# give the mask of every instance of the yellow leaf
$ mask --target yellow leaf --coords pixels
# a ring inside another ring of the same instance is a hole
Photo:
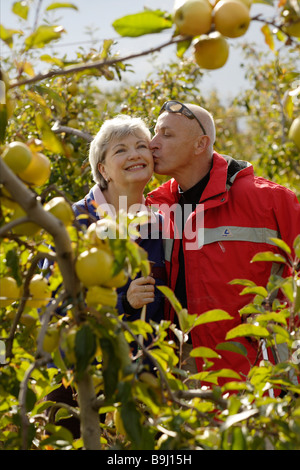
[[[274,39],[271,31],[269,25],[265,24],[266,25],[262,26],[261,30],[264,35],[266,44],[267,44],[272,51],[276,50],[275,49],[274,43]]]

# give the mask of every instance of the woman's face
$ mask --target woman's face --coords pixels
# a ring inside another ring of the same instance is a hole
[[[109,185],[113,184],[116,187],[122,187],[134,184],[145,185],[151,177],[153,172],[153,160],[152,153],[149,148],[149,142],[146,136],[141,134],[139,135],[129,135],[117,140],[112,140],[108,147],[104,163],[99,163],[99,170],[105,179],[109,181]]]

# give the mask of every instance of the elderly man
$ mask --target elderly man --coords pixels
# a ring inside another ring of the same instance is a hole
[[[281,265],[264,262],[250,263],[257,252],[268,251],[279,253],[280,249],[269,239],[282,238],[292,248],[295,237],[300,233],[300,205],[294,193],[286,188],[260,177],[254,176],[252,165],[246,161],[238,160],[216,153],[213,148],[216,132],[213,118],[208,111],[194,104],[183,104],[176,101],[167,101],[160,111],[151,145],[154,159],[154,171],[158,174],[169,175],[171,179],[148,195],[147,203],[161,210],[165,215],[169,238],[166,242],[166,262],[170,286],[183,306],[188,308],[189,313],[201,314],[212,309],[224,309],[232,316],[232,320],[210,323],[195,327],[190,334],[193,347],[204,346],[214,349],[220,343],[224,342],[227,332],[242,322],[239,310],[252,299],[248,296],[240,296],[241,286],[228,284],[234,279],[247,279],[265,287],[271,273],[279,271]],[[222,358],[214,360],[213,369],[233,369],[243,377],[249,372],[249,367],[259,360],[258,344],[244,337],[237,340],[247,348],[248,356],[217,350]],[[169,307],[168,319],[175,322],[174,311]],[[202,370],[202,362],[197,357],[196,362],[198,371]],[[282,276],[289,274],[285,269]]]

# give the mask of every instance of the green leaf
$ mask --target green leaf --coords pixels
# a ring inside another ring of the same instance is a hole
[[[243,306],[239,311],[240,315],[261,314],[259,313],[262,313],[262,309],[259,309],[258,306],[252,303],[249,303],[251,304],[247,304],[244,308]]]
[[[164,12],[157,10],[154,11],[150,10],[139,13],[125,16],[114,21],[112,25],[118,34],[122,36],[132,37],[136,37],[147,34],[157,33],[165,29],[173,27],[173,22],[169,19],[164,16]]]
[[[275,324],[271,324],[270,327],[274,333],[281,336],[287,340],[287,341],[291,339],[290,334],[287,330],[287,329],[282,327],[279,325]]]
[[[40,60],[44,61],[48,63],[54,64],[61,68],[65,65],[64,64],[63,60],[57,58],[49,55],[50,54],[44,54],[40,56]]]
[[[275,322],[280,323],[285,325],[287,324],[286,320],[285,315],[280,313],[274,312],[267,312],[256,316],[255,320],[260,324],[268,322]]]
[[[230,369],[225,369],[224,367],[224,369],[216,371],[206,371],[191,375],[188,379],[195,380],[199,380],[212,383],[214,384],[218,384],[218,380],[220,377],[224,378],[241,379],[240,375],[234,371]]]
[[[120,412],[122,421],[127,435],[131,442],[132,448],[134,450],[145,450],[149,449],[154,448],[154,438],[153,434],[148,427],[143,425],[144,417],[137,408],[137,406],[132,398],[128,397],[130,398],[127,400],[122,399],[122,406]]]
[[[297,257],[300,259],[300,235],[298,235],[295,239],[293,243],[293,246]]]
[[[178,43],[177,46],[177,57],[179,57],[181,59],[186,51],[190,46],[192,42],[192,38],[191,40],[186,40]]]
[[[6,29],[1,23],[0,28],[0,39],[2,39],[11,49],[13,45],[13,36],[14,34],[18,34],[22,35],[23,33],[22,31],[13,29]]]
[[[19,2],[15,2],[12,7],[12,12],[20,17],[25,20],[26,20],[28,16],[29,8],[26,2],[22,1],[17,1]]]
[[[251,287],[257,286],[256,285],[253,281],[246,279],[235,279],[229,282],[230,285],[241,285]]]
[[[180,328],[184,333],[188,333],[193,327],[195,323],[197,316],[196,314],[189,314],[187,310],[188,309],[183,309],[177,313],[179,321]]]
[[[176,297],[174,293],[169,287],[165,286],[158,286],[157,288],[166,296],[169,301],[176,312],[178,314],[182,309],[182,307],[180,303]]]
[[[192,357],[196,357],[215,358],[220,358],[221,356],[215,352],[215,351],[210,348],[206,347],[200,347],[202,346],[195,348],[190,352],[190,356]]]
[[[282,283],[281,288],[284,293],[284,294],[290,302],[293,302],[294,298],[294,295],[293,282],[292,278],[288,278],[285,280],[286,281]]]
[[[252,258],[251,263],[253,262],[262,261],[268,261],[280,263],[286,263],[286,260],[282,255],[269,251],[265,252],[262,252],[257,254]]]
[[[60,38],[62,33],[65,32],[64,28],[60,25],[50,25],[52,26],[45,25],[41,25],[29,36],[25,40],[25,50],[28,50],[32,48],[42,48],[51,41],[56,40]]]
[[[65,101],[56,91],[49,87],[46,87],[42,85],[37,85],[33,88],[41,95],[45,95],[47,98],[51,99],[53,104],[59,113],[61,117],[65,116],[66,114],[66,108]]]
[[[76,365],[76,371],[79,376],[82,375],[93,358],[96,350],[96,340],[95,336],[93,332],[88,324],[84,324],[78,331],[76,335],[75,343]]]
[[[282,103],[283,113],[284,111],[285,116],[289,118],[290,120],[293,116],[293,108],[294,110],[293,98],[290,93],[289,91],[286,91],[283,98]]]
[[[37,127],[41,133],[41,139],[46,149],[51,151],[55,153],[63,153],[64,151],[61,143],[59,139],[51,129],[50,127],[44,118],[41,113],[37,113],[35,117]]]
[[[55,2],[51,4],[46,8],[46,11],[50,11],[51,10],[61,8],[70,8],[74,9],[78,11],[78,7],[75,5],[71,3],[65,3]]]
[[[232,433],[232,441],[231,450],[245,450],[247,447],[245,437],[241,428],[237,426],[233,428]]]
[[[216,321],[231,320],[232,318],[226,311],[219,309],[213,309],[198,316],[196,321],[195,322],[194,326],[214,322]]]
[[[288,254],[291,254],[291,250],[287,243],[282,240],[283,239],[275,238],[270,238],[271,241],[280,248]]]
[[[268,296],[268,292],[267,291],[264,287],[260,286],[256,286],[252,287],[245,287],[240,294],[241,295],[245,295],[250,294],[259,295],[263,297],[264,298]]]
[[[267,329],[263,327],[256,325],[246,324],[242,324],[230,330],[227,334],[225,339],[228,340],[238,337],[252,336],[260,338],[263,337],[267,337],[270,335]]]
[[[236,342],[222,342],[224,343],[219,343],[216,347],[216,349],[221,350],[223,350],[233,352],[239,354],[240,354],[246,357],[248,353],[247,349],[246,348],[242,343]]]
[[[104,390],[106,398],[111,398],[115,393],[117,388],[119,371],[120,369],[120,360],[116,355],[114,346],[109,338],[100,338],[100,344],[102,352],[102,367],[104,383]]]

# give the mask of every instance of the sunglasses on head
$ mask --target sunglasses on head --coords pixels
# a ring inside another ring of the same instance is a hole
[[[173,100],[169,101],[166,101],[160,110],[159,115],[165,111],[167,111],[173,113],[178,113],[182,114],[188,118],[191,119],[196,119],[196,120],[200,126],[204,135],[206,135],[206,133],[205,129],[199,119],[195,116],[193,112],[183,104],[177,101]]]

